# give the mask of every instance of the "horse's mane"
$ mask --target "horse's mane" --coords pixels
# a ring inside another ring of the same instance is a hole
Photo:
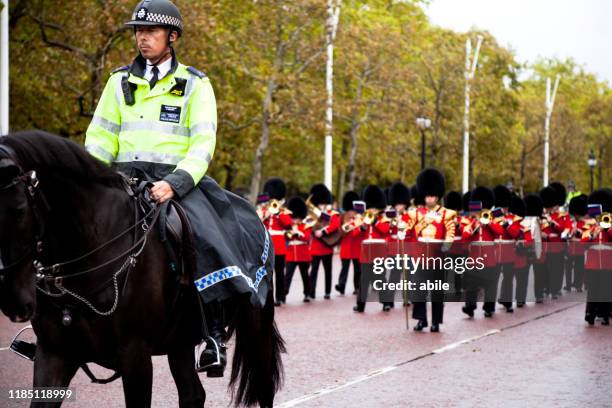
[[[23,170],[36,170],[42,176],[48,173],[60,174],[65,177],[77,182],[89,183],[96,182],[112,187],[121,187],[121,176],[106,165],[92,156],[81,146],[65,138],[38,130],[25,131],[16,132],[0,138],[0,145],[8,146],[15,152],[16,160]]]

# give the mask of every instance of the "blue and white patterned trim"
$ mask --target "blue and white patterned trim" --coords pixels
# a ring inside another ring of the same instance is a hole
[[[242,277],[247,283],[250,288],[257,292],[260,284],[263,279],[267,274],[267,270],[265,266],[269,253],[270,242],[268,234],[266,230],[264,247],[261,258],[263,265],[256,271],[255,282],[248,276],[244,274],[238,266],[229,266],[219,270],[210,273],[194,282],[198,291],[201,292],[225,280],[236,277]]]

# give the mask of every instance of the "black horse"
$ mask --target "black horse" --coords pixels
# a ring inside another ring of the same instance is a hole
[[[195,369],[194,348],[202,337],[198,296],[195,286],[173,270],[167,249],[160,239],[160,230],[152,226],[158,211],[151,210],[148,218],[138,211],[136,201],[127,193],[123,177],[92,157],[80,146],[63,138],[40,132],[23,132],[0,138],[0,286],[0,308],[14,322],[30,321],[37,336],[33,387],[66,387],[83,363],[93,362],[117,372],[122,378],[127,408],[151,406],[152,380],[152,355],[167,355],[171,371],[177,387],[180,407],[203,407],[206,395]],[[280,355],[284,350],[284,343],[276,328],[271,290],[263,308],[253,307],[248,296],[235,296],[223,304],[230,335],[235,332],[235,346],[230,383],[236,405],[271,406],[282,381],[282,366]],[[32,406],[58,406],[62,403],[33,403]],[[60,263],[62,279],[53,279],[59,268]]]

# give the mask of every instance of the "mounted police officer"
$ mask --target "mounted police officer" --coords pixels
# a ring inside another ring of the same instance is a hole
[[[143,0],[136,6],[131,20],[125,24],[133,27],[139,54],[131,65],[114,70],[105,88],[87,132],[85,146],[91,154],[130,176],[153,181],[150,197],[160,203],[179,198],[191,222],[195,242],[197,270],[195,284],[205,304],[205,317],[209,335],[206,340],[206,347],[198,362],[198,370],[207,372],[208,376],[222,376],[226,363],[225,343],[226,339],[225,324],[221,302],[233,295],[250,292],[252,303],[264,303],[269,283],[267,277],[273,255],[269,239],[254,210],[246,201],[222,189],[210,178],[205,176],[215,148],[217,121],[215,96],[209,79],[197,69],[179,63],[172,46],[183,32],[183,20],[177,7],[170,0]]]

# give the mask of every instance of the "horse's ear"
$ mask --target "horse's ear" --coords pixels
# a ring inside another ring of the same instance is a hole
[[[19,167],[12,159],[6,158],[0,158],[0,186],[8,183],[17,177],[21,172]]]

